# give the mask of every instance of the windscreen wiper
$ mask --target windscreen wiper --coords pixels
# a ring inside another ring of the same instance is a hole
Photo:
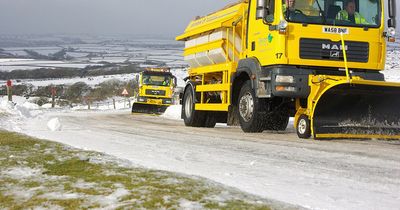
[[[327,22],[326,18],[320,4],[318,0],[316,0],[316,2],[318,6],[320,15],[321,15],[323,19],[323,23],[326,24]]]

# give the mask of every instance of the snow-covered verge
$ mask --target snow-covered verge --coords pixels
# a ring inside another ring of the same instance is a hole
[[[149,170],[132,166],[129,162],[117,159],[111,156],[95,152],[78,150],[61,144],[38,140],[6,132],[0,131],[0,209],[54,209],[75,208],[84,209],[88,208],[105,209],[157,209],[161,208],[184,209],[220,208],[251,209],[266,209],[272,206],[270,201],[242,193],[234,189],[225,187],[201,178],[179,175],[167,172]]]
[[[41,106],[34,103],[35,98],[26,99],[25,97],[13,96],[13,102],[9,102],[7,97],[5,96],[0,98],[0,129],[4,129],[10,131],[24,133],[28,130],[24,127],[33,120],[44,120],[43,125],[45,125],[47,130],[55,132],[63,130],[63,125],[59,118],[55,117],[49,118],[46,116],[53,114],[60,113],[80,113],[84,111],[88,111],[91,113],[118,113],[122,112],[126,113],[130,113],[130,104],[132,104],[135,99],[121,97],[114,99],[115,105],[112,99],[99,102],[92,103],[89,111],[89,106],[84,104],[77,104],[72,107],[61,107],[57,106],[53,109],[51,104],[45,104]]]

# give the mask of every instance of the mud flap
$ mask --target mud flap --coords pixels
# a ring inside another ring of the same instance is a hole
[[[165,112],[168,107],[169,106],[158,105],[150,104],[134,103],[132,106],[132,113],[138,113],[155,114],[162,114]]]
[[[326,91],[319,99],[315,105],[312,124],[314,137],[319,138],[373,138],[398,139],[400,134],[400,87],[388,86],[383,86],[367,84],[347,84],[349,83],[335,86]]]

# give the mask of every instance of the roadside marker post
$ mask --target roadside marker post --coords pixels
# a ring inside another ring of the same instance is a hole
[[[12,82],[11,80],[7,80],[6,85],[7,89],[8,101],[12,102]]]

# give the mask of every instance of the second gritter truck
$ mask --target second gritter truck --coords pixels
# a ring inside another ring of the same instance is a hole
[[[148,68],[143,71],[137,75],[137,80],[139,87],[138,93],[136,99],[132,106],[132,113],[162,114],[169,106],[173,104],[174,89],[175,89],[177,82],[176,77],[172,75],[169,68]]]
[[[175,39],[185,42],[184,59],[190,66],[189,75],[182,99],[182,116],[186,126],[205,127],[214,127],[217,122],[226,122],[230,124],[239,124],[244,132],[261,132],[265,130],[285,130],[288,124],[289,117],[294,116],[297,133],[300,138],[379,138],[396,139],[400,138],[400,84],[385,81],[382,71],[385,65],[387,41],[394,41],[395,29],[395,0],[388,0],[388,20],[385,20],[384,2],[380,0],[243,0],[206,16],[191,21],[185,32]],[[388,24],[387,30],[384,23]]]

